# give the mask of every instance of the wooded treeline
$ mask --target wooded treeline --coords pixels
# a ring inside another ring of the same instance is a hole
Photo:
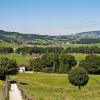
[[[27,54],[38,53],[82,53],[87,54],[98,53],[99,55],[100,51],[100,48],[96,46],[90,46],[92,47],[86,46],[81,46],[79,47],[69,47],[65,48],[61,47],[21,47],[17,48],[15,52],[18,53],[23,53],[21,54],[27,53],[25,54],[29,53]]]
[[[96,46],[89,46],[91,47],[87,46],[71,47],[66,47],[68,48],[60,47],[18,47],[15,49],[14,49],[11,47],[5,47],[1,46],[0,49],[0,53],[11,53],[26,54],[41,53],[78,53],[91,54],[95,53],[100,54],[100,48]]]
[[[100,74],[100,56],[94,55],[93,54],[89,55],[86,56],[85,60],[79,61],[79,65],[78,65],[77,64],[77,62],[74,56],[68,54],[62,53],[61,54],[57,53],[47,53],[49,54],[44,54],[42,57],[34,59],[30,59],[29,62],[29,66],[31,69],[32,70],[36,72],[43,72],[58,73],[68,73],[72,67],[75,67],[76,65],[78,66],[81,67],[85,68],[89,74]]]
[[[30,59],[29,61],[29,65],[32,69],[32,70],[37,72],[40,71],[45,72],[60,73],[67,73],[74,65],[75,67],[77,63],[74,56],[66,54],[51,53],[47,53],[49,54],[44,54],[42,57],[34,59]]]

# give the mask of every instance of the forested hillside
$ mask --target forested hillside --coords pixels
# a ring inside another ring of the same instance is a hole
[[[33,43],[42,44],[40,43],[45,44],[55,44],[53,43],[58,44],[66,44],[73,43],[84,44],[99,43],[100,43],[100,31],[96,31],[84,32],[70,35],[60,36],[50,36],[46,35],[32,34],[24,34],[16,32],[11,32],[0,30],[0,42],[14,43],[21,44],[25,43],[28,44],[35,44]]]

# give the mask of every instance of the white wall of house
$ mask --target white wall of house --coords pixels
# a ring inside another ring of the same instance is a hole
[[[25,67],[20,67],[19,70],[20,73],[24,73],[25,71]]]

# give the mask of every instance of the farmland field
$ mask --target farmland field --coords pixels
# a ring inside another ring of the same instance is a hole
[[[25,56],[24,56],[17,54],[0,54],[0,57],[6,57],[10,59],[15,59],[16,60],[18,64],[27,64],[28,58]]]
[[[73,86],[68,82],[68,78],[66,74],[56,74],[40,73],[27,74],[23,73],[25,74],[18,74],[17,76],[13,76],[12,78],[20,82],[22,87],[28,94],[32,95],[35,100],[100,100],[100,75],[90,75],[90,79],[87,85],[87,86],[81,88],[81,90],[78,90],[78,88]]]
[[[76,60],[84,60],[87,55],[88,54],[77,53],[79,54],[70,54],[74,56]]]
[[[0,43],[1,48],[2,46],[5,47],[10,47],[14,48],[18,47],[29,46],[26,44],[16,44],[4,42]]]
[[[14,48],[18,46],[19,45],[15,44],[9,43],[4,42],[0,43],[0,46],[9,47],[13,47]]]
[[[71,54],[77,59],[75,60],[80,60],[78,61],[83,60],[85,59],[85,58],[88,54],[76,53],[78,54]],[[95,54],[99,56],[100,56],[100,54]]]

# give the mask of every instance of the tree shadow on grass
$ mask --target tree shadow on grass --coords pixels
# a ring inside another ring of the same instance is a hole
[[[19,83],[22,85],[28,85],[28,83],[22,82]]]

